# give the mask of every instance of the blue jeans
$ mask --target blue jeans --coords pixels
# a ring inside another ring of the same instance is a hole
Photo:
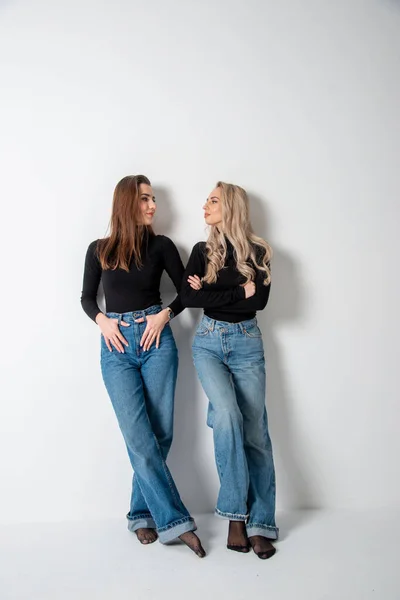
[[[235,323],[222,322],[204,316],[197,329],[193,344],[193,358],[200,381],[209,401],[207,423],[213,430],[215,456],[220,482],[220,488],[215,514],[230,520],[246,522],[247,536],[259,535],[271,539],[278,539],[278,529],[275,523],[275,474],[271,442],[269,434],[265,404],[266,379],[263,343],[256,319]]]
[[[140,528],[157,528],[160,542],[166,543],[189,531],[196,531],[196,525],[183,504],[165,461],[172,443],[173,427],[174,397],[178,364],[178,355],[170,324],[166,325],[162,331],[159,349],[153,344],[149,350],[145,352],[140,348],[140,341],[147,323],[134,323],[135,319],[160,312],[161,306],[153,306],[145,310],[121,314],[107,313],[108,317],[129,323],[130,327],[120,327],[121,331],[129,344],[121,355],[114,347],[112,352],[109,351],[102,335],[101,348],[101,364],[103,379],[119,423],[134,471],[130,510],[127,516],[129,530],[134,531]]]

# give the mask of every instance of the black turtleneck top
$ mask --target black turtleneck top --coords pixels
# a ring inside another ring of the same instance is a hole
[[[142,246],[142,267],[136,267],[134,260],[130,262],[129,273],[121,269],[111,270],[102,270],[97,253],[97,245],[99,240],[92,242],[88,248],[85,262],[81,303],[84,310],[91,319],[95,320],[96,316],[101,312],[96,299],[100,282],[103,284],[107,312],[122,313],[145,309],[153,305],[161,304],[160,287],[161,275],[165,269],[174,284],[178,294],[174,301],[169,305],[175,315],[179,314],[184,308],[179,295],[184,268],[176,246],[168,237],[160,235],[150,235],[145,237]]]
[[[253,265],[256,271],[255,285],[256,289],[255,295],[246,299],[244,287],[245,279],[237,269],[233,246],[227,239],[227,255],[224,267],[219,271],[216,282],[212,284],[203,283],[202,289],[198,291],[192,289],[186,279],[191,275],[198,275],[201,279],[206,273],[206,242],[199,242],[194,246],[183,277],[181,296],[183,306],[203,308],[206,316],[217,320],[234,323],[254,318],[258,310],[264,309],[268,301],[270,290],[270,285],[264,286],[265,273],[259,270]],[[261,251],[257,247],[257,253]]]

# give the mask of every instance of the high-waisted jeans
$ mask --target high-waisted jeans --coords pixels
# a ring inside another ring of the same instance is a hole
[[[216,463],[220,481],[220,488],[216,509],[217,514],[227,519],[246,522],[248,536],[260,535],[270,539],[276,539],[279,533],[275,523],[275,473],[265,405],[266,380],[263,341],[256,319],[234,323],[218,321],[204,316],[197,329],[193,344],[193,358],[200,381],[209,401],[207,423],[213,430]]]
[[[127,516],[129,530],[134,531],[140,528],[157,528],[160,542],[166,543],[189,531],[195,531],[196,525],[183,504],[170,472],[165,461],[171,445],[173,433],[174,396],[176,383],[178,363],[178,353],[169,323],[164,328],[161,335],[160,347],[156,349],[155,342],[146,353],[140,346],[140,340],[146,327],[146,323],[135,323],[134,320],[161,311],[161,306],[153,306],[145,310],[121,314],[107,313],[108,317],[129,323],[129,327],[119,328],[130,345],[124,348],[125,353],[119,353],[114,347],[112,352],[109,351],[102,335],[101,350],[101,364],[103,379],[109,395],[123,435],[134,472],[130,510]]]

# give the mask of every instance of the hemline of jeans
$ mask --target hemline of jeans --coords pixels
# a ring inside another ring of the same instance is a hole
[[[249,516],[248,514],[244,515],[245,514],[233,513],[223,512],[221,511],[217,508],[215,508],[215,512],[216,516],[233,521],[247,521],[247,520]]]
[[[143,528],[147,528],[156,529],[156,525],[150,513],[144,513],[142,514],[136,515],[133,517],[127,515],[128,525],[128,531],[134,532],[138,529]]]
[[[163,545],[174,540],[184,533],[191,531],[196,531],[197,529],[196,523],[192,517],[185,517],[166,526],[162,528],[158,528],[157,531],[159,536],[159,540]]]
[[[133,517],[127,515],[128,525],[128,530],[134,532],[140,528],[149,528],[156,529],[161,543],[167,543],[174,540],[184,533],[197,530],[196,523],[192,517],[185,517],[171,523],[161,528],[157,528],[153,519],[149,513],[144,513]]]
[[[277,540],[279,536],[279,528],[274,526],[270,526],[258,523],[248,523],[246,526],[246,530],[248,537],[257,535],[273,540]]]

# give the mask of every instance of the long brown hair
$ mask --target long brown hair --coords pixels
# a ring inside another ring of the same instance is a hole
[[[133,257],[137,267],[142,266],[141,248],[145,234],[155,235],[152,227],[140,223],[139,185],[144,184],[151,185],[150,181],[145,175],[125,176],[116,186],[114,192],[109,236],[99,241],[97,249],[99,260],[103,270],[114,270],[119,268],[129,272],[129,265]]]
[[[249,201],[246,191],[239,186],[219,181],[216,186],[221,189],[222,228],[212,226],[206,244],[207,266],[206,273],[203,279],[206,283],[216,283],[218,272],[224,267],[227,251],[225,236],[233,246],[237,269],[246,279],[246,283],[255,279],[256,274],[252,264],[264,274],[264,285],[268,285],[271,280],[270,262],[272,255],[272,250],[270,246],[265,240],[254,233],[250,220],[249,211]]]

